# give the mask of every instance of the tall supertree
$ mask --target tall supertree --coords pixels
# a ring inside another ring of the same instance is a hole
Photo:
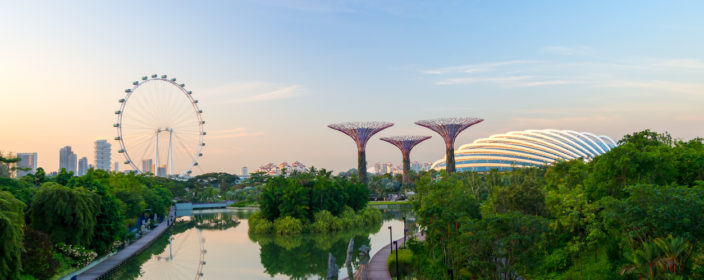
[[[480,118],[464,117],[466,118],[443,118],[428,120],[423,120],[415,122],[415,124],[425,127],[434,131],[441,135],[445,142],[446,146],[446,171],[449,173],[453,173],[456,171],[455,164],[454,143],[457,136],[464,130],[475,124],[482,122],[484,120]]]
[[[396,136],[392,137],[385,137],[379,138],[382,140],[394,145],[400,149],[402,153],[403,165],[402,181],[405,183],[409,183],[410,181],[408,178],[408,172],[410,169],[410,153],[413,148],[418,144],[432,137],[430,136]]]
[[[366,159],[365,148],[368,141],[372,136],[382,130],[392,126],[394,123],[382,122],[347,122],[328,125],[328,127],[339,131],[348,135],[356,142],[358,151],[358,178],[366,185],[367,183],[367,176]]]

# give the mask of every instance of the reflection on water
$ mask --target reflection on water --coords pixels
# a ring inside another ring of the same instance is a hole
[[[333,234],[309,234],[292,237],[270,235],[249,236],[247,219],[256,209],[218,209],[195,211],[191,217],[182,217],[170,230],[169,234],[165,234],[143,252],[126,263],[111,275],[111,279],[287,279],[324,279],[327,272],[328,253],[332,253],[340,270],[339,275],[341,279],[347,276],[344,264],[348,242],[352,238],[354,242],[353,266],[358,268],[359,262],[358,248],[362,245],[371,246],[371,255],[390,242],[388,226],[393,227],[393,239],[401,238],[403,233],[402,216],[412,221],[411,212],[407,209],[383,209],[384,223],[372,227],[360,228]]]

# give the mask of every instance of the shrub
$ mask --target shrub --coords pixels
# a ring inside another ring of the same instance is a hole
[[[261,212],[254,212],[248,219],[249,233],[264,234],[271,233],[273,229],[274,225],[272,222],[262,217]]]
[[[371,225],[382,222],[383,221],[383,217],[382,213],[378,209],[370,207],[368,207],[361,210],[357,215],[361,216],[365,225]]]
[[[315,233],[335,232],[341,229],[341,227],[336,217],[332,215],[333,214],[326,210],[323,210],[314,214],[314,222],[311,226],[311,231]]]
[[[83,267],[89,264],[97,257],[97,253],[93,251],[86,249],[79,245],[74,245],[59,243],[56,246],[57,251],[58,251],[63,255],[75,261],[74,266],[77,267]]]
[[[48,235],[39,231],[33,229],[29,227],[25,227],[24,238],[24,251],[22,254],[22,259],[23,273],[31,275],[39,279],[47,279],[55,274],[60,265],[53,255],[53,246]]]
[[[413,272],[412,261],[413,256],[411,250],[407,249],[398,249],[398,255],[399,271],[402,276],[409,276]],[[389,256],[387,260],[387,264],[390,273],[392,277],[396,277],[396,250],[393,250]]]
[[[300,220],[293,217],[288,216],[276,219],[274,222],[274,229],[275,233],[282,235],[299,234],[303,232],[303,226],[301,220]]]

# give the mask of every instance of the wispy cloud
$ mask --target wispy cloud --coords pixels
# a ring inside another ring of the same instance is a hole
[[[435,69],[427,70],[423,71],[424,74],[439,75],[453,74],[462,73],[466,74],[479,73],[491,72],[504,67],[525,64],[531,63],[535,63],[535,61],[519,60],[514,60],[510,61],[505,61],[485,63],[456,66]]]
[[[305,91],[301,85],[291,85],[283,86],[265,82],[256,82],[238,82],[229,84],[206,90],[203,92],[203,96],[227,96],[232,98],[225,99],[224,103],[241,103],[262,102],[293,98],[301,96],[305,94]]]
[[[704,84],[700,83],[679,82],[671,81],[663,81],[659,80],[645,81],[619,80],[598,85],[598,86],[605,87],[632,88],[639,88],[643,89],[667,92],[673,92],[694,95],[704,95]]]
[[[297,85],[292,85],[286,87],[278,88],[274,90],[267,92],[246,96],[235,98],[226,102],[231,103],[243,103],[256,102],[276,100],[281,99],[286,99],[300,96],[304,93],[301,87]]]
[[[696,80],[685,80],[694,74],[704,71],[704,61],[697,59],[645,59],[641,58],[632,60],[624,59],[613,60],[596,58],[585,61],[583,57],[576,59],[567,55],[591,54],[592,48],[584,46],[575,47],[555,46],[548,46],[541,50],[560,56],[550,60],[516,60],[498,61],[430,69],[422,71],[423,74],[433,78],[433,83],[440,86],[457,85],[490,84],[503,88],[543,87],[569,84],[590,87],[647,89],[666,92],[686,94],[704,94],[704,84]]]
[[[260,131],[249,131],[246,129],[241,127],[239,128],[220,130],[210,131],[207,137],[209,139],[224,139],[244,137],[251,136],[257,136],[265,134]]]

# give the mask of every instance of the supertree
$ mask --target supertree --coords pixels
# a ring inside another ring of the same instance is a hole
[[[428,120],[423,120],[415,122],[415,124],[425,127],[434,131],[441,135],[445,142],[446,146],[446,171],[453,174],[456,170],[455,166],[454,143],[457,136],[464,130],[475,124],[482,122],[484,120],[480,118],[464,117],[466,118],[443,118]]]
[[[368,141],[372,136],[382,130],[392,126],[394,123],[382,122],[347,122],[328,125],[328,127],[339,131],[351,137],[356,142],[358,151],[358,177],[366,186],[367,182],[366,157],[365,148]]]
[[[405,183],[409,183],[410,181],[408,178],[408,172],[410,169],[410,153],[413,148],[418,144],[432,137],[430,136],[396,136],[392,137],[385,137],[379,138],[382,140],[394,145],[400,149],[402,153],[403,165],[402,181]]]

